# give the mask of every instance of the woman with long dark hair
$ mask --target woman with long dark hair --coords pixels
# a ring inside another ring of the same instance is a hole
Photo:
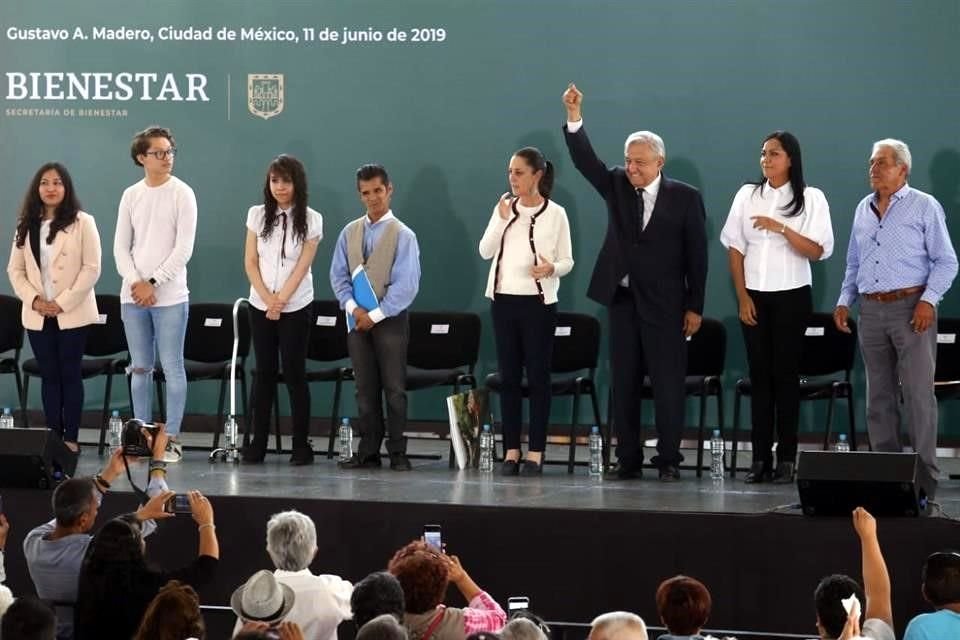
[[[12,287],[23,303],[22,321],[41,371],[42,383],[41,394],[47,427],[57,433],[73,452],[79,451],[78,438],[84,394],[81,372],[81,363],[89,327],[99,316],[93,289],[101,273],[101,244],[94,218],[81,210],[69,172],[61,163],[50,162],[40,167],[32,179],[22,204],[7,269]]]
[[[244,265],[251,286],[249,298],[252,337],[257,366],[257,376],[254,389],[254,439],[243,451],[243,461],[253,463],[262,462],[266,452],[272,406],[275,400],[279,361],[290,397],[293,428],[293,448],[290,464],[303,465],[312,463],[314,454],[308,441],[310,398],[306,377],[306,355],[311,323],[311,312],[314,293],[311,266],[322,236],[322,216],[309,207],[306,174],[301,162],[290,155],[280,155],[269,164],[263,191],[263,203],[248,210]]]
[[[541,474],[551,402],[550,369],[557,312],[557,295],[560,278],[570,272],[574,264],[569,225],[564,208],[550,199],[554,178],[553,166],[537,148],[525,147],[514,153],[509,162],[508,177],[511,191],[503,194],[495,207],[479,245],[480,255],[486,260],[492,260],[485,295],[490,298],[501,384],[502,429],[506,452],[502,470],[503,475],[536,475]],[[525,369],[529,389],[530,413],[527,454],[521,467],[521,454],[522,382]]]
[[[75,605],[74,631],[76,640],[128,640],[135,635],[151,603],[164,586],[174,579],[195,588],[210,581],[218,564],[219,546],[215,531],[214,512],[209,500],[197,491],[189,491],[188,496],[193,520],[198,526],[198,549],[196,558],[189,564],[177,570],[169,571],[156,568],[147,563],[145,556],[145,543],[140,522],[132,515],[118,517],[108,521],[92,539],[84,557],[77,583],[77,601]]]
[[[764,139],[760,156],[762,179],[743,185],[736,195],[719,239],[728,250],[729,265],[738,300],[739,316],[745,340],[751,384],[752,441],[753,463],[744,481],[753,483],[772,480],[776,483],[792,483],[794,479],[799,407],[799,371],[805,324],[812,310],[810,261],[827,259],[831,254],[834,242],[828,203],[822,191],[805,184],[800,146],[795,136],[785,131],[775,131]],[[774,469],[772,450],[774,428],[777,434],[777,464]]]

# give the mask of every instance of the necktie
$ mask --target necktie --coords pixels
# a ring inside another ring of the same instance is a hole
[[[639,236],[644,227],[643,221],[644,219],[644,201],[643,197],[644,189],[636,189],[636,208],[637,212],[636,225],[637,232],[636,239],[639,243]]]
[[[287,231],[287,215],[285,211],[279,210],[280,221],[282,225],[281,250],[281,260],[286,258],[285,252],[285,248]]]

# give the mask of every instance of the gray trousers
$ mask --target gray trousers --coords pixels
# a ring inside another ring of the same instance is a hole
[[[405,311],[398,315],[386,318],[366,332],[351,331],[348,335],[348,349],[355,375],[355,385],[359,427],[361,438],[357,453],[360,458],[379,456],[380,445],[387,432],[387,453],[406,453],[406,440],[403,435],[407,422],[406,366],[409,332],[408,315]],[[386,400],[387,412],[385,429],[383,405],[384,396]]]
[[[937,328],[936,321],[922,334],[915,334],[909,322],[922,294],[918,293],[894,302],[881,302],[861,299],[859,340],[867,377],[867,424],[871,445],[876,452],[902,452],[900,437],[901,417],[906,423],[911,442],[921,461],[920,484],[931,499],[935,494],[939,472],[936,460],[938,406],[934,391]]]

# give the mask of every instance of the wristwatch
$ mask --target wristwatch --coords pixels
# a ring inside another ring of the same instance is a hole
[[[158,285],[158,283],[155,278],[151,277],[148,281],[153,287],[157,287]]]

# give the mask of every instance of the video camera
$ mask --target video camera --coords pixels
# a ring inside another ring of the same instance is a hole
[[[152,450],[153,438],[160,428],[153,424],[144,422],[138,419],[130,419],[124,424],[121,441],[124,455],[134,457],[144,457],[148,458],[152,456]]]

